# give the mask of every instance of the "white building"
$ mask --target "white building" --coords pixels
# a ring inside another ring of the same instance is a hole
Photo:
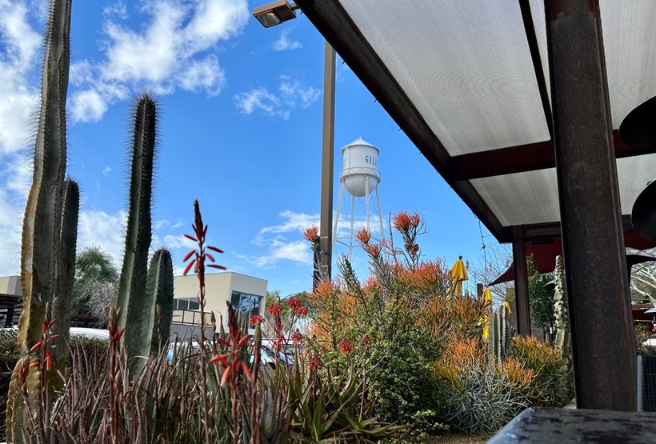
[[[204,310],[208,313],[213,312],[217,320],[217,329],[220,328],[219,319],[223,316],[223,324],[227,329],[227,302],[231,303],[240,316],[248,318],[253,315],[260,315],[264,313],[268,281],[266,280],[232,272],[225,272],[205,274],[205,291],[206,305]],[[172,335],[176,334],[180,337],[186,337],[191,333],[196,335],[201,322],[200,307],[198,302],[199,282],[196,275],[174,276],[174,297],[172,325],[171,331]],[[206,319],[206,325],[210,324],[209,314]]]

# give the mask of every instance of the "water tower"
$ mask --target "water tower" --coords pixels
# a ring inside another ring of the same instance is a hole
[[[347,258],[352,259],[355,232],[364,226],[371,233],[373,238],[380,241],[384,238],[383,226],[378,185],[382,178],[377,166],[377,160],[381,150],[359,138],[342,148],[343,168],[340,177],[340,188],[333,234],[334,247],[341,244],[349,248]],[[349,214],[340,214],[342,207],[351,209]]]

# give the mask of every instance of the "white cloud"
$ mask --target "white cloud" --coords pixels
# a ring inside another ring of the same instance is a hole
[[[108,108],[108,104],[97,90],[90,89],[90,90],[81,91],[74,93],[71,102],[70,111],[75,122],[84,122],[91,123],[100,121]]]
[[[28,81],[27,77],[33,67],[38,64],[38,56],[42,42],[41,35],[32,28],[28,21],[28,9],[23,3],[11,2],[7,0],[0,0],[0,40],[2,44],[0,54],[0,72],[2,72],[2,82],[0,82],[0,131],[0,156],[7,153],[17,152],[28,144],[30,140],[32,114],[38,99],[38,92]]]
[[[292,110],[299,106],[303,108],[307,108],[318,100],[321,94],[320,90],[303,84],[303,83],[286,75],[280,76],[280,83],[277,95],[269,92],[267,88],[263,87],[256,88],[246,92],[240,93],[234,96],[235,106],[244,114],[249,115],[257,111],[261,111],[266,115],[270,117],[278,117],[288,120],[291,114]]]
[[[119,18],[124,20],[128,18],[128,15],[126,5],[120,0],[114,4],[103,9],[103,15],[106,16],[116,15]]]
[[[115,214],[109,214],[103,211],[91,210],[81,211],[79,218],[78,233],[78,251],[93,246],[97,246],[111,255],[115,263],[120,266],[123,260],[125,241],[125,231],[127,216],[127,212],[121,211]]]
[[[273,49],[277,52],[287,50],[293,50],[302,48],[302,44],[297,41],[289,39],[288,35],[289,35],[291,29],[287,28],[282,31],[280,37],[272,45]]]
[[[312,215],[285,210],[278,215],[284,219],[281,224],[265,227],[259,232],[253,242],[255,245],[266,247],[266,253],[249,257],[241,255],[239,257],[246,260],[257,267],[265,268],[274,266],[279,262],[285,260],[294,262],[304,265],[312,265],[312,254],[308,242],[302,239],[302,231],[307,228],[313,225],[319,225],[319,215]],[[294,238],[291,240],[284,236],[285,232],[289,234]]]
[[[196,247],[197,244],[183,235],[166,235],[164,238],[164,243],[167,247],[172,249],[179,248],[184,248],[190,250]]]
[[[130,91],[146,88],[161,94],[171,94],[178,88],[193,92],[203,92],[209,96],[218,95],[226,84],[226,75],[213,51],[220,41],[228,39],[240,33],[250,17],[247,0],[145,0],[142,10],[149,17],[144,26],[137,29],[112,21],[111,17],[106,19],[103,28],[106,39],[103,43],[104,60],[98,62],[80,61],[71,68],[71,83],[80,89],[72,98],[72,122],[92,122],[100,120],[109,106],[117,100],[123,100],[130,96]],[[124,6],[120,1],[107,15],[123,11]]]
[[[106,166],[103,170],[102,174],[105,176],[106,176],[111,172],[111,168],[108,166]]]

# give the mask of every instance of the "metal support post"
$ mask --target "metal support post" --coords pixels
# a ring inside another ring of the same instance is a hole
[[[630,411],[636,411],[637,400],[636,351],[632,323],[616,165],[613,146],[612,128],[599,4],[598,0],[545,0],[549,52],[555,150],[563,240],[563,248],[571,327],[577,403],[578,408]]]
[[[516,311],[518,334],[528,336],[531,334],[529,301],[528,290],[528,275],[526,256],[526,245],[523,226],[512,226],[513,242],[513,263],[515,279],[515,289]]]
[[[320,235],[321,267],[322,273],[327,281],[331,279],[332,235],[333,183],[334,161],[334,120],[335,98],[335,75],[336,53],[326,40],[325,45],[324,72],[323,114],[322,159],[321,188]]]

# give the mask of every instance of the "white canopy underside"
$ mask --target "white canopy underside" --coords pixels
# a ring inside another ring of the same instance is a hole
[[[400,2],[396,0],[338,0],[451,156],[473,153],[546,141],[550,139],[518,0],[441,0]],[[600,0],[601,13],[613,127],[617,129],[626,115],[639,104],[656,95],[656,0]],[[470,180],[473,185],[503,226],[536,224],[560,220],[555,168]],[[617,159],[622,214],[629,214],[636,197],[656,174],[656,154]],[[546,38],[543,0],[529,0],[548,90]]]

